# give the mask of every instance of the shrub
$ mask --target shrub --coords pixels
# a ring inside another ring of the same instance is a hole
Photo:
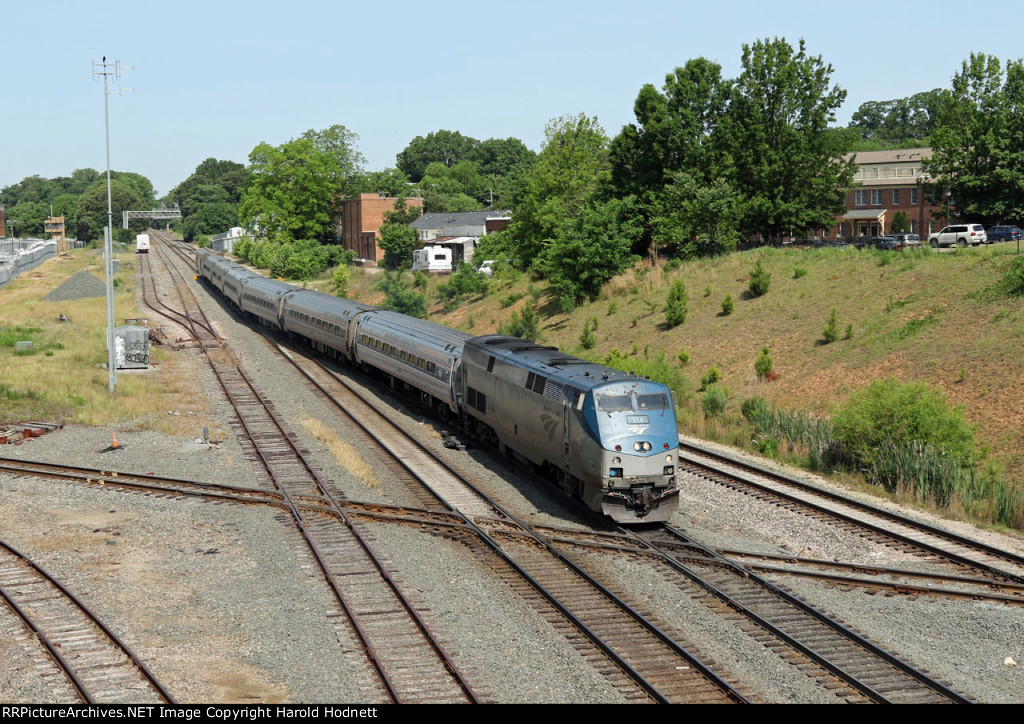
[[[826,344],[830,344],[838,339],[838,325],[836,308],[832,308],[831,312],[828,317],[826,325],[822,332],[824,341]]]
[[[807,274],[807,268],[798,266],[794,268],[794,278],[797,279],[801,278]]]
[[[726,392],[720,387],[714,384],[710,384],[707,388],[701,402],[702,407],[705,417],[710,418],[718,418],[724,411],[727,400]]]
[[[852,338],[853,334],[853,324],[852,322],[847,325],[844,337],[847,340]]]
[[[711,385],[717,383],[721,378],[721,374],[714,365],[708,369],[706,374],[701,377],[701,390],[708,388]]]
[[[425,297],[414,290],[409,283],[403,281],[396,275],[386,274],[384,278],[376,284],[374,288],[385,293],[386,297],[384,302],[380,306],[384,309],[395,311],[406,315],[421,318],[426,318],[426,302]]]
[[[688,364],[690,360],[690,356],[687,350],[684,348],[679,351],[677,355],[677,359],[679,360],[680,366],[684,366]]]
[[[851,456],[862,464],[871,467],[878,463],[879,451],[884,444],[908,445],[915,442],[935,449],[961,463],[970,463],[976,456],[973,426],[968,423],[961,407],[950,407],[943,393],[930,387],[924,382],[901,383],[894,378],[873,381],[869,386],[854,393],[833,418],[835,433]]]
[[[617,311],[617,304],[614,300],[609,303],[607,312],[607,316],[613,316]]]
[[[767,293],[770,285],[771,274],[763,268],[762,260],[759,256],[754,268],[751,272],[749,278],[748,289],[751,295],[755,297],[760,297]]]
[[[670,327],[675,327],[685,322],[687,314],[688,296],[683,280],[677,278],[670,288],[665,309],[666,321]]]
[[[756,425],[768,415],[769,409],[768,405],[763,397],[752,397],[744,400],[741,405],[741,412],[748,421]]]
[[[588,350],[593,348],[596,344],[596,337],[590,325],[585,323],[582,334],[579,339],[583,349]]]
[[[727,294],[722,303],[722,313],[725,317],[731,315],[734,310],[734,303],[731,294]]]
[[[524,306],[517,315],[515,312],[510,319],[498,327],[498,334],[514,336],[533,341],[536,341],[540,336],[538,323],[534,309],[529,306]]]
[[[1004,273],[1001,284],[1005,294],[1009,296],[1020,296],[1024,295],[1024,257],[1017,256],[1011,262]]]
[[[769,352],[769,348],[765,346],[756,360],[754,366],[758,379],[763,381],[770,375],[773,369],[773,362]]]
[[[339,265],[334,271],[332,275],[332,285],[337,296],[344,297],[347,292],[350,275],[348,266],[343,265]]]

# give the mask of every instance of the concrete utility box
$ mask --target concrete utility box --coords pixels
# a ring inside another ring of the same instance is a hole
[[[115,363],[117,369],[147,369],[149,365],[150,353],[149,331],[147,327],[131,326],[116,327],[114,331]]]
[[[33,341],[15,341],[15,349],[16,353],[21,352],[28,352],[32,351],[33,345]]]

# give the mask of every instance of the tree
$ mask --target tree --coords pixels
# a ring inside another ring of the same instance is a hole
[[[437,162],[450,167],[463,160],[469,160],[480,144],[478,140],[463,135],[457,131],[441,130],[430,133],[426,137],[416,136],[405,149],[397,154],[397,166],[414,183],[418,183],[423,177],[429,164]]]
[[[825,328],[823,330],[823,339],[826,344],[830,344],[838,339],[838,329],[837,310],[833,307],[827,319]]]
[[[586,298],[594,297],[605,283],[636,260],[630,250],[643,233],[633,210],[633,199],[613,199],[603,203],[592,203],[583,209],[570,225],[558,231],[555,237],[545,249],[538,266],[552,282],[564,311],[569,312]]]
[[[416,232],[413,228],[401,223],[386,223],[381,226],[379,231],[380,235],[379,244],[384,251],[383,265],[387,268],[393,270],[409,269],[412,265],[412,253],[419,245]]]
[[[626,125],[611,145],[612,182],[617,194],[642,196],[649,191],[656,192],[670,181],[670,176],[684,171],[701,187],[718,177],[722,162],[717,130],[728,106],[729,84],[721,77],[721,66],[704,58],[696,58],[666,76],[661,93],[650,84],[643,86],[634,104],[635,123]]]
[[[676,279],[671,286],[668,295],[665,309],[666,323],[673,328],[684,323],[688,312],[688,295],[686,290],[684,281],[681,279]]]
[[[595,118],[581,114],[550,120],[545,129],[545,143],[535,163],[518,179],[513,194],[513,220],[510,225],[510,231],[515,241],[517,257],[524,263],[539,259],[544,248],[570,225],[590,198],[609,178],[608,153],[608,138]]]
[[[754,297],[760,297],[767,293],[770,285],[771,275],[763,266],[762,258],[758,257],[754,268],[750,274],[748,286],[749,293]]]
[[[105,177],[95,182],[79,199],[75,232],[78,239],[93,240],[102,238],[103,229],[108,223],[107,189]],[[124,210],[138,209],[142,206],[143,200],[132,187],[118,179],[112,179],[110,186],[111,207],[113,219],[120,221]]]
[[[702,186],[686,172],[676,172],[656,196],[649,208],[651,216],[650,223],[656,243],[667,246],[674,253],[683,258],[719,255],[735,250],[739,240],[740,200],[730,183],[723,179],[716,180],[709,186]]]
[[[252,173],[252,179],[242,198],[238,213],[242,225],[255,229],[258,236],[288,240],[305,239],[328,241],[335,239],[341,193],[351,171],[340,168],[337,150],[320,150],[311,138],[299,138],[276,147],[261,142],[249,155]]]
[[[893,233],[909,232],[910,227],[905,211],[898,211],[894,214],[890,230]]]
[[[917,93],[910,97],[884,101],[866,101],[852,115],[850,128],[856,131],[861,139],[877,143],[879,147],[904,148],[910,146],[927,146],[931,135],[935,128],[943,91],[936,89]]]
[[[741,208],[742,228],[749,233],[759,233],[770,239],[778,239],[786,232],[804,233],[810,229],[831,227],[836,214],[844,210],[844,189],[851,187],[854,169],[853,160],[843,160],[845,138],[828,130],[847,93],[837,86],[829,86],[833,69],[819,58],[808,56],[802,39],[797,52],[782,38],[743,46],[741,76],[734,82],[731,103],[720,130],[731,161],[731,181],[743,202]]]
[[[923,170],[936,179],[930,186],[933,194],[940,197],[950,191],[957,215],[962,219],[989,224],[1024,217],[1024,160],[1020,151],[1024,142],[1024,63],[1018,60],[1007,63],[1005,76],[998,59],[981,53],[972,54],[952,81],[952,89],[943,95],[936,129],[932,137],[932,157],[923,161]]]
[[[771,357],[769,348],[765,346],[756,360],[754,366],[756,374],[759,380],[763,381],[773,372],[773,362]]]
[[[468,160],[477,162],[480,174],[492,177],[506,177],[511,175],[521,168],[529,166],[535,159],[537,154],[529,149],[522,141],[516,138],[511,137],[504,139],[488,139],[479,143],[469,154]]]

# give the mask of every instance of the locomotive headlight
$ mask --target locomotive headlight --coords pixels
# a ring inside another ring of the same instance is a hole
[[[645,451],[649,451],[653,448],[652,447],[651,443],[645,441],[643,444],[643,450]]]
[[[619,457],[615,457],[611,460],[613,465],[617,465],[621,463],[621,459]]]
[[[636,442],[633,447],[635,451],[640,452],[642,449],[642,445],[640,442]]]
[[[673,462],[673,458],[672,455],[666,455],[665,461],[667,462],[665,463],[669,463]]]

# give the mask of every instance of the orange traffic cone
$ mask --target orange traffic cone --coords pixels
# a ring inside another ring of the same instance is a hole
[[[113,437],[112,448],[115,449],[119,447],[119,445],[116,437],[116,433],[113,433]]]

